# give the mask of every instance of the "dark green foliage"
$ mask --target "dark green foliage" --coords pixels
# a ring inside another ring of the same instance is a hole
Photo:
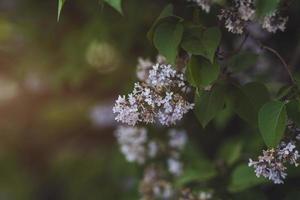
[[[259,113],[258,120],[259,129],[265,142],[267,146],[272,147],[276,147],[282,138],[285,130],[286,128],[287,115],[286,111],[286,107],[284,103],[279,101],[271,101],[267,103],[260,109]]]

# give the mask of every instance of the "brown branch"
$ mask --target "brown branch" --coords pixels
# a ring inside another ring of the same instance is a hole
[[[290,67],[280,54],[274,49],[261,43],[261,41],[256,38],[252,36],[251,36],[259,45],[261,48],[266,50],[274,54],[280,61],[283,65],[288,74],[290,79],[293,84],[296,84],[296,82],[293,77],[291,72],[291,68]]]
[[[266,50],[272,53],[279,58],[279,59],[283,65],[287,72],[289,76],[291,81],[295,84],[295,81],[292,75],[289,65],[287,63],[279,53],[274,49],[270,47],[266,46],[262,44],[261,43],[261,48]]]

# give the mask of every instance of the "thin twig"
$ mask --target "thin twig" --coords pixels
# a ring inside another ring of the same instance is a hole
[[[294,83],[295,85],[295,81],[290,70],[289,66],[285,60],[283,58],[276,50],[272,48],[261,44],[261,47],[266,50],[272,53],[277,56],[285,68],[293,84]]]
[[[259,45],[261,48],[266,50],[272,53],[280,60],[288,74],[290,79],[293,84],[296,84],[296,82],[293,77],[291,71],[291,70],[288,64],[287,63],[279,53],[274,49],[261,43],[261,41],[256,38],[252,36],[251,36]]]

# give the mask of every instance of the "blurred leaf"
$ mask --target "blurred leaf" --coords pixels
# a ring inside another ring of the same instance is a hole
[[[231,87],[230,93],[230,97],[233,103],[233,109],[235,113],[250,124],[255,127],[257,126],[257,114],[255,111],[254,105],[253,104],[248,97],[244,91],[239,86],[233,85]]]
[[[200,55],[206,58],[212,63],[214,62],[215,53],[218,46],[220,42],[221,37],[221,33],[219,29],[215,27],[208,28],[203,31],[198,27],[193,27],[195,28],[188,29],[184,34],[183,40],[181,45],[183,49],[189,53],[196,55]]]
[[[214,120],[215,126],[217,130],[221,130],[225,128],[226,128],[227,124],[228,125],[234,114],[233,109],[233,105],[231,101],[228,101],[226,98],[225,107],[225,108],[217,114],[217,115]]]
[[[175,63],[176,55],[177,57],[178,47],[181,41],[183,32],[183,26],[181,22],[181,19],[176,17],[169,17],[162,20],[160,21],[157,26],[154,33],[153,43],[161,55],[165,56],[170,63],[173,64]]]
[[[252,66],[256,64],[258,56],[257,54],[250,52],[243,52],[233,56],[228,62],[228,64],[233,72],[238,72],[247,69],[247,68]]]
[[[239,140],[234,139],[234,140],[225,141],[224,143],[219,150],[218,157],[226,162],[226,164],[230,166],[231,165],[235,163],[240,157],[242,149],[242,142]]]
[[[279,100],[287,96],[291,93],[294,86],[288,85],[284,85],[286,86],[281,87],[278,92],[276,96],[277,99]]]
[[[239,192],[244,190],[261,184],[267,181],[265,179],[261,177],[260,178],[256,177],[254,170],[246,165],[247,164],[242,164],[235,168],[235,169],[232,174],[231,179],[231,181],[228,188],[230,192]]]
[[[212,87],[210,91],[198,91],[195,97],[195,113],[199,121],[204,128],[224,107],[225,99],[225,88],[223,84],[218,83]]]
[[[271,101],[267,103],[260,109],[258,119],[258,126],[266,145],[269,147],[276,147],[280,141],[284,133],[286,126],[287,115],[286,111],[286,107],[284,103],[279,101]]]
[[[257,0],[256,3],[256,12],[259,17],[264,17],[264,16],[269,14],[275,10],[276,10],[277,7],[280,1],[281,0]]]
[[[231,93],[231,98],[233,102],[233,110],[243,119],[253,126],[255,127],[259,126],[257,124],[258,121],[257,118],[259,110],[266,102],[270,100],[269,93],[267,89],[263,84],[256,82],[250,82],[252,83],[248,83],[241,87],[233,85],[232,86],[230,93]]]
[[[187,165],[183,173],[180,177],[177,178],[176,182],[176,186],[181,187],[187,184],[189,184],[193,182],[204,182],[209,180],[215,177],[217,173],[216,169],[215,169],[213,164],[210,161],[203,158],[202,158],[199,160],[198,158],[197,162],[192,165]]]
[[[174,9],[172,4],[168,4],[162,11],[159,16],[155,21],[149,30],[147,34],[148,39],[152,42],[155,28],[156,28],[156,26],[161,19],[171,16],[173,13],[173,9]]]
[[[5,199],[10,200],[8,199],[19,200],[29,200],[34,198],[34,193],[35,189],[34,182],[29,173],[25,170],[24,165],[21,163],[17,161],[17,157],[14,156],[9,154],[4,157],[1,154],[0,161],[0,173],[1,177],[0,184],[0,193],[1,199]]]
[[[257,114],[259,110],[266,102],[268,102],[270,99],[270,95],[268,90],[264,84],[257,82],[251,82],[242,86],[242,88],[243,92],[247,95],[256,110]]]
[[[286,107],[289,120],[290,119],[298,125],[296,126],[300,126],[300,104],[299,100],[291,100],[290,102],[286,104]]]
[[[251,189],[250,190],[244,191],[243,191],[239,193],[234,194],[233,199],[234,200],[242,200],[240,199],[245,200],[266,200],[268,199],[262,190],[258,189],[257,190]]]
[[[201,87],[205,87],[209,85],[217,79],[219,74],[219,65],[216,63],[211,64],[210,62],[203,58],[198,56],[198,57],[193,55],[188,64],[187,71],[188,80],[192,86],[200,88]]]
[[[62,9],[66,0],[58,0],[58,8],[57,21],[59,21]]]
[[[122,7],[121,3],[122,5],[122,0],[104,0],[105,2],[109,4],[109,5],[115,9],[121,14],[122,14]]]

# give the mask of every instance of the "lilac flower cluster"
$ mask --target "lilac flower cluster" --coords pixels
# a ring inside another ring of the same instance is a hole
[[[207,13],[211,12],[210,11],[211,6],[212,4],[212,0],[187,0],[190,1],[195,2],[199,7]]]
[[[287,20],[288,22],[288,17],[282,17],[278,11],[276,11],[264,17],[262,24],[262,27],[265,29],[269,32],[274,33],[278,31],[279,30],[283,32],[284,31],[285,31]]]
[[[160,199],[173,199],[175,191],[170,182],[167,181],[163,178],[161,170],[156,167],[152,166],[149,167],[144,170],[144,175],[143,179],[140,184],[140,192],[142,196],[141,200]]]
[[[296,146],[294,141],[292,141],[288,143],[283,142],[275,149],[271,149],[263,151],[263,155],[258,157],[258,161],[254,161],[250,158],[249,161],[248,165],[255,168],[255,172],[257,177],[263,176],[263,177],[267,178],[272,181],[276,184],[282,184],[287,175],[286,171],[287,167],[286,168],[286,163],[288,163],[292,165],[298,166],[298,160],[300,156],[298,151],[296,150]]]
[[[183,164],[180,160],[180,157],[181,153],[185,146],[187,141],[187,135],[185,131],[183,130],[170,129],[168,132],[169,137],[169,139],[170,137],[168,145],[170,149],[170,156],[168,160],[167,159],[168,168],[169,172],[175,176],[178,176],[182,174],[183,168]]]
[[[191,191],[192,190],[188,188],[181,190],[181,195],[179,199],[180,200],[208,200],[213,198],[213,193],[209,191],[200,191],[196,194]]]
[[[229,32],[231,32],[235,34],[241,34],[243,33],[245,28],[248,23],[253,21],[255,17],[255,1],[253,0],[234,0],[234,4],[230,7],[225,9],[221,9],[221,13],[218,16],[219,20],[223,20],[225,25],[225,26]],[[273,12],[264,17],[263,20],[259,20],[259,21],[264,29],[265,29],[269,32],[274,33],[278,31],[278,30],[283,31],[285,30],[285,26],[288,20],[288,17],[283,17],[281,16],[279,11],[277,10]]]
[[[255,14],[254,4],[254,0],[235,0],[233,6],[226,9],[222,9],[220,15],[218,15],[219,20],[223,20],[228,31],[237,34],[241,34],[243,33],[246,22],[247,22],[253,19]]]
[[[171,65],[160,64],[156,64],[149,70],[149,74],[143,83],[135,83],[135,85],[132,93],[128,94],[128,96],[119,96],[113,109],[113,113],[117,113],[116,120],[133,126],[140,122],[147,123],[153,123],[157,120],[163,125],[171,125],[182,119],[183,115],[193,108],[194,104],[188,102],[183,95],[182,89],[186,87],[183,74],[173,69]]]
[[[148,81],[149,72],[155,64],[149,59],[145,59],[140,57],[139,59],[138,57],[138,62],[136,71],[136,75],[139,81],[146,82]],[[156,58],[156,63],[162,64],[166,64],[166,58],[164,56],[160,55],[159,54]]]
[[[148,138],[147,129],[144,128],[130,127],[121,126],[116,130],[115,134],[118,142],[120,146],[121,151],[124,155],[127,161],[132,162],[136,162],[140,164],[146,163],[145,162],[148,157],[151,158],[156,156],[158,149],[158,145],[155,141],[151,140],[149,142]]]

